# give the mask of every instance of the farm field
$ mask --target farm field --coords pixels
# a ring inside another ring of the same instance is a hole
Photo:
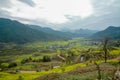
[[[113,76],[120,66],[120,47],[118,47],[112,44],[111,45],[108,41],[108,45],[107,50],[108,48],[107,61],[105,64],[104,59],[104,49],[103,51],[104,42],[100,41],[93,41],[88,39],[82,38],[76,38],[71,40],[65,41],[58,41],[40,42],[28,43],[23,45],[11,44],[13,43],[7,44],[0,44],[3,46],[0,51],[0,80],[94,80],[98,78],[99,76],[98,71],[100,71],[100,76],[103,80],[107,80],[108,78],[111,80],[112,80]],[[98,68],[99,66],[99,70]]]

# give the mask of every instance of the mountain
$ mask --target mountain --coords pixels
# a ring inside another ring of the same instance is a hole
[[[30,28],[42,31],[49,34],[62,37],[69,38],[83,37],[87,37],[92,35],[93,34],[97,32],[96,30],[82,29],[75,30],[71,30],[65,31],[67,30],[61,30],[59,31],[51,29],[52,28],[38,26],[36,25],[28,25]]]
[[[3,18],[0,18],[0,42],[5,42],[5,43],[9,42],[22,43],[37,41],[42,41],[57,40],[62,40],[66,38],[64,38],[57,36],[46,33],[43,31],[38,30],[30,28],[29,26],[28,28],[28,25],[23,24],[17,21]]]
[[[96,37],[96,39],[109,38],[116,39],[120,39],[120,27],[110,26],[109,27],[102,31],[100,31],[92,35],[91,37],[95,39]]]
[[[31,28],[34,29],[45,32],[45,33],[57,36],[65,38],[72,38],[71,34],[72,36],[72,33],[68,32],[64,32],[51,29],[52,28],[38,26],[36,25],[27,25]]]
[[[79,29],[72,32],[77,36],[84,37],[88,37],[92,35],[97,32],[99,32],[97,30],[93,30],[85,29]]]

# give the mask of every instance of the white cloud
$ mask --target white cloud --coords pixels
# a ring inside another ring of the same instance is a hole
[[[73,16],[77,16],[83,18],[85,18],[89,16],[93,13],[93,9],[91,4],[91,0],[33,0],[36,5],[33,7],[23,3],[18,0],[12,0],[13,6],[12,8],[8,9],[9,8],[4,8],[4,10],[6,10],[10,12],[11,12],[12,16],[11,14],[12,17],[17,17],[29,19],[34,20],[41,20],[46,21],[50,23],[59,24],[64,23],[70,20],[66,17],[66,15]]]
[[[120,0],[0,0],[0,17],[14,19],[12,20],[17,20],[23,23],[32,24],[48,27],[55,29],[63,29],[67,28],[72,29],[86,28],[91,29],[103,29],[108,26],[112,25],[115,26],[119,26],[120,24],[120,19],[119,15],[120,11]],[[34,5],[31,5],[32,4]]]

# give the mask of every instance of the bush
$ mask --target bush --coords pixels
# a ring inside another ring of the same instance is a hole
[[[41,62],[43,60],[39,59],[33,59],[32,62]]]
[[[36,72],[40,72],[42,70],[38,69],[37,68]]]
[[[22,64],[24,64],[24,63],[32,61],[32,58],[30,57],[28,58],[26,58],[21,61]]]
[[[27,59],[23,59],[22,61],[21,59],[21,64],[23,64],[27,62]]]
[[[51,60],[52,59],[48,56],[43,56],[43,57],[42,61],[45,62],[50,62]]]
[[[13,62],[9,64],[8,68],[16,67],[17,65],[17,63]]]

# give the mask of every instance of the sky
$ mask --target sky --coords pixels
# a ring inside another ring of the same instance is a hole
[[[18,21],[26,24],[30,24],[39,25],[43,27],[49,27],[58,30],[62,30],[67,29],[65,30],[80,29],[80,28],[87,29],[98,30],[102,30],[108,27],[109,26],[120,26],[120,0],[0,0],[0,17],[3,18],[8,18],[14,20],[18,20]]]

